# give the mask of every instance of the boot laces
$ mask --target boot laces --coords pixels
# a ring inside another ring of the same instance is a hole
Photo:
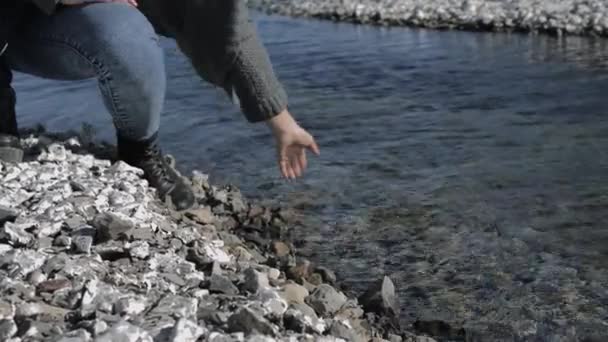
[[[174,183],[173,179],[170,176],[167,171],[167,165],[163,158],[162,153],[158,145],[154,144],[149,148],[145,150],[144,155],[146,163],[149,167],[150,176],[162,182]]]

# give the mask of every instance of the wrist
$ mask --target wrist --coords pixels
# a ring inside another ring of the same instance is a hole
[[[294,127],[298,126],[295,120],[286,108],[285,110],[273,117],[267,121],[268,126],[272,129],[273,132],[283,132],[291,130]]]

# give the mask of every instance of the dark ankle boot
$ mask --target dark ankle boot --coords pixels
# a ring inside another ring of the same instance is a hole
[[[118,137],[118,157],[127,163],[144,171],[144,176],[148,181],[150,185],[156,189],[160,198],[164,200],[166,196],[170,197],[173,204],[177,210],[185,210],[190,208],[194,205],[195,199],[192,189],[184,181],[167,163],[157,143],[155,136],[145,141],[133,141]]]
[[[10,69],[1,55],[0,57],[0,160],[7,162],[18,163],[22,161],[23,157],[23,151],[19,137],[15,111],[16,98],[15,93],[11,86],[12,78],[12,74]],[[5,45],[0,42],[0,45]]]

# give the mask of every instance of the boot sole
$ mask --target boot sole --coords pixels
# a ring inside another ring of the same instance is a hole
[[[10,163],[21,163],[23,160],[24,151],[22,149],[14,147],[2,146],[0,148],[0,160]]]

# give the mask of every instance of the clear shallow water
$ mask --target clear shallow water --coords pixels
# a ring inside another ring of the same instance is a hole
[[[259,15],[258,24],[279,75],[290,94],[292,113],[317,136],[323,155],[313,161],[305,179],[290,184],[279,179],[274,160],[274,147],[264,125],[250,126],[228,102],[223,93],[201,82],[170,40],[165,42],[169,88],[161,135],[166,150],[174,154],[184,169],[198,168],[212,174],[213,179],[238,184],[248,196],[267,198],[298,209],[302,219],[295,236],[301,241],[303,254],[332,268],[357,291],[384,273],[392,276],[400,290],[405,322],[432,318],[461,323],[484,336],[514,335],[523,340],[575,340],[575,336],[607,338],[608,262],[608,41],[604,40],[482,33],[442,32],[397,28],[387,29]],[[78,129],[83,121],[93,124],[101,138],[112,139],[113,132],[93,82],[65,83],[46,81],[18,75],[20,123],[25,127],[42,121],[50,130]]]

